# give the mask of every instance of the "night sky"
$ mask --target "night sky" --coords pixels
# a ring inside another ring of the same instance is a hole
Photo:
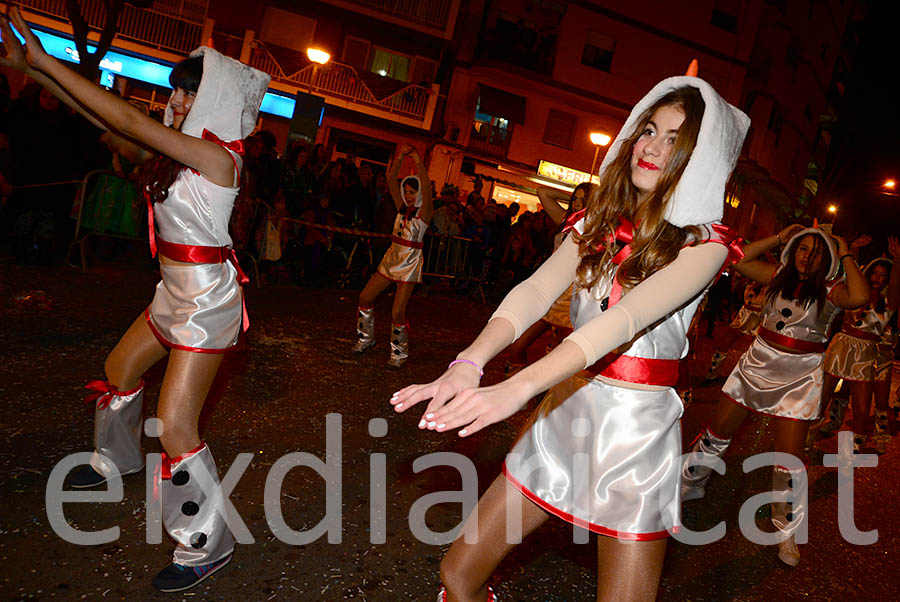
[[[900,191],[900,76],[900,48],[898,44],[900,9],[896,2],[876,1],[870,3],[868,15],[861,28],[859,47],[848,83],[846,98],[847,106],[840,118],[839,132],[832,141],[833,168],[841,170],[837,186],[839,211],[835,231],[851,236],[862,232],[872,235],[875,239],[862,257],[886,249],[885,237],[900,234],[900,196],[879,195],[880,184],[888,179],[896,180]]]

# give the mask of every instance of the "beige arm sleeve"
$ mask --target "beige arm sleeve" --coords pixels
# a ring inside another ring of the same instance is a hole
[[[515,340],[519,338],[524,331],[544,315],[556,299],[563,294],[575,278],[577,267],[580,261],[577,245],[570,234],[564,240],[557,250],[538,268],[533,275],[513,288],[504,299],[489,321],[502,317],[513,325],[515,332]]]
[[[579,345],[586,358],[585,368],[594,363],[611,351],[634,338],[636,334],[683,306],[704,290],[717,275],[727,257],[727,249],[723,244],[706,243],[697,246],[684,248],[672,263],[652,275],[622,297],[618,303],[573,332],[565,339]]]

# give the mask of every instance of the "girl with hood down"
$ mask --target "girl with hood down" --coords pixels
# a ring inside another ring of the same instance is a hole
[[[652,600],[656,597],[668,535],[680,529],[680,424],[682,404],[675,391],[679,361],[688,353],[687,329],[705,291],[730,262],[740,257],[734,233],[720,223],[726,182],[739,154],[750,119],[720,97],[706,81],[685,75],[660,81],[634,108],[601,165],[599,186],[561,245],[533,275],[510,292],[475,341],[457,356],[442,376],[429,384],[409,386],[394,394],[391,403],[401,412],[430,399],[419,427],[440,432],[460,428],[459,436],[467,437],[517,412],[538,392],[552,387],[527,423],[504,463],[503,472],[489,487],[441,563],[442,590],[438,600],[460,601],[495,600],[486,582],[513,545],[552,515],[599,534],[597,600]],[[573,281],[572,316],[574,332],[548,354],[497,385],[480,387],[481,368],[541,317]]]
[[[685,501],[704,498],[706,484],[717,461],[727,450],[733,434],[753,411],[774,417],[774,450],[784,455],[773,468],[772,487],[779,497],[772,505],[771,519],[779,534],[779,559],[792,567],[800,563],[796,534],[806,521],[807,475],[802,461],[808,427],[820,414],[823,379],[823,358],[828,327],[841,308],[852,309],[865,303],[869,295],[867,284],[842,238],[830,235],[820,229],[791,225],[774,235],[747,245],[744,249],[745,257],[734,266],[737,272],[768,287],[757,337],[740,359],[725,383],[712,423],[697,436],[682,469],[682,497]],[[785,241],[779,265],[763,261],[759,256]],[[841,266],[845,273],[845,281],[838,277]]]
[[[156,424],[148,422],[148,432],[159,436],[164,450],[154,489],[168,534],[177,542],[173,562],[155,576],[152,584],[162,591],[179,591],[193,587],[231,561],[235,541],[222,516],[226,509],[211,451],[198,437],[198,416],[224,353],[236,344],[240,332],[248,326],[241,285],[246,281],[231,248],[228,225],[240,178],[242,139],[251,133],[270,77],[203,46],[173,69],[170,80],[174,88],[165,112],[165,126],[158,123],[127,102],[89,82],[48,55],[15,8],[10,10],[13,23],[26,41],[24,49],[13,34],[6,16],[0,17],[5,56],[0,63],[26,73],[96,125],[153,148],[162,154],[144,184],[150,211],[150,250],[159,252],[161,279],[149,308],[138,317],[105,360],[106,380],[89,383],[96,400],[93,454],[89,463],[71,476],[71,487],[89,488],[143,469],[141,448],[143,373],[168,354],[168,363],[160,393]]]

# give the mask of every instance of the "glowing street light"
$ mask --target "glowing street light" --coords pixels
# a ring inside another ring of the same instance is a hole
[[[313,48],[307,48],[307,55],[309,60],[320,65],[325,65],[330,59],[330,54],[324,50]]]
[[[892,179],[888,179],[883,183],[883,187],[891,190],[895,189],[896,185],[896,181]]]
[[[611,136],[602,132],[592,132],[589,137],[591,142],[595,145],[595,152],[593,156],[592,165],[589,173],[592,181],[595,175],[595,169],[600,148],[608,145],[611,141]]]

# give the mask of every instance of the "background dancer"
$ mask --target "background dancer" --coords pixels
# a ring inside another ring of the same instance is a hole
[[[893,262],[886,258],[879,258],[870,262],[862,271],[869,285],[870,297],[863,307],[845,312],[841,331],[835,334],[826,352],[824,366],[823,415],[831,403],[838,380],[842,379],[849,385],[853,414],[854,452],[859,453],[865,446],[883,455],[886,448],[888,408],[885,402],[876,408],[875,437],[871,437],[868,423],[875,383],[876,364],[878,357],[878,344],[885,333],[887,324],[900,305],[900,271],[894,272],[892,268]],[[833,422],[825,425],[832,427],[822,430],[826,434],[840,429],[843,418],[843,411]],[[900,256],[900,246],[895,238],[889,238],[889,249],[894,257]]]
[[[841,308],[853,309],[868,300],[868,286],[842,238],[829,236],[820,229],[791,225],[777,234],[744,246],[745,258],[734,266],[738,272],[758,282],[768,284],[767,299],[757,337],[726,380],[712,423],[697,438],[682,471],[682,497],[685,501],[704,497],[706,484],[712,472],[710,465],[699,465],[705,460],[710,462],[724,454],[734,433],[753,410],[775,417],[775,450],[802,458],[808,427],[820,414],[823,374],[822,367],[827,327]],[[793,508],[789,513],[784,502],[773,503],[772,522],[784,537],[779,546],[779,559],[794,567],[801,559],[793,535],[805,515],[806,483],[805,471],[776,466],[773,472],[773,490],[793,492]],[[756,258],[786,240],[779,266]],[[846,283],[836,279],[841,263],[846,273]]]
[[[446,601],[484,601],[489,595],[486,583],[501,560],[514,546],[506,537],[507,510],[514,507],[522,534],[530,534],[552,514],[603,535],[598,538],[598,600],[650,600],[655,599],[669,532],[680,524],[679,475],[681,401],[672,388],[678,379],[678,362],[688,352],[685,332],[705,290],[739,250],[727,247],[734,234],[716,222],[722,217],[725,184],[739,153],[750,119],[722,99],[706,82],[694,77],[674,77],[659,83],[636,105],[600,167],[600,188],[570,235],[534,275],[511,291],[480,335],[434,383],[406,387],[391,398],[396,410],[403,411],[423,400],[431,399],[419,427],[443,431],[462,427],[459,436],[467,436],[518,411],[535,394],[552,386],[506,459],[503,477],[498,477],[479,501],[476,520],[468,520],[462,532],[477,529],[477,544],[457,539],[440,565]],[[574,280],[577,292],[572,301],[575,331],[550,353],[498,385],[478,388],[482,366],[539,319]],[[589,457],[590,467],[576,468],[576,458]],[[610,352],[631,341],[621,356]]]
[[[47,54],[15,7],[10,10],[12,21],[27,43],[23,50],[5,17],[1,17],[5,66],[22,70],[67,104],[97,125],[149,146],[162,154],[147,176],[147,190],[159,235],[151,236],[151,249],[159,248],[161,279],[150,307],[138,317],[105,360],[106,382],[95,381],[88,386],[96,391],[94,454],[90,464],[72,475],[70,485],[82,488],[100,485],[112,476],[140,471],[143,467],[140,440],[142,426],[143,374],[168,353],[169,359],[156,412],[164,427],[160,437],[164,450],[161,490],[164,527],[177,543],[173,563],[157,574],[152,583],[161,591],[179,591],[192,587],[230,562],[235,542],[220,513],[222,506],[216,467],[208,447],[199,438],[198,417],[223,355],[237,342],[242,326],[247,324],[241,285],[243,277],[232,251],[227,228],[240,177],[240,140],[251,133],[270,77],[202,46],[174,68],[170,80],[174,89],[166,107],[165,125],[158,123],[127,102],[93,84]]]
[[[718,380],[719,369],[733,346],[746,337],[755,337],[761,318],[761,313],[765,300],[765,288],[758,283],[751,281],[746,284],[743,294],[743,304],[729,325],[730,334],[725,341],[716,341],[716,349],[711,357],[710,366],[703,384],[708,385]]]
[[[406,318],[406,308],[416,283],[422,282],[423,260],[423,240],[433,213],[433,200],[425,167],[414,147],[404,144],[400,148],[389,170],[387,181],[390,193],[398,212],[394,220],[392,243],[360,295],[358,305],[357,342],[353,349],[354,353],[362,353],[375,345],[374,322],[374,301],[393,281],[397,286],[392,308],[391,351],[388,366],[392,368],[401,368],[408,359],[409,325]],[[406,176],[398,185],[397,177],[406,156],[412,157],[417,175]]]
[[[544,317],[529,328],[507,349],[507,360],[504,370],[504,376],[508,378],[527,364],[527,353],[530,346],[549,330],[556,329],[567,335],[571,332],[570,305],[572,293],[571,286],[555,301]],[[574,214],[584,209],[586,201],[595,186],[587,181],[577,186],[568,199],[568,205],[565,209],[558,203],[562,199],[559,190],[547,187],[539,187],[537,192],[541,203],[547,214],[560,229],[554,238],[554,251],[558,248],[567,233],[563,231],[564,223]],[[559,337],[553,341],[552,347],[559,342]]]

